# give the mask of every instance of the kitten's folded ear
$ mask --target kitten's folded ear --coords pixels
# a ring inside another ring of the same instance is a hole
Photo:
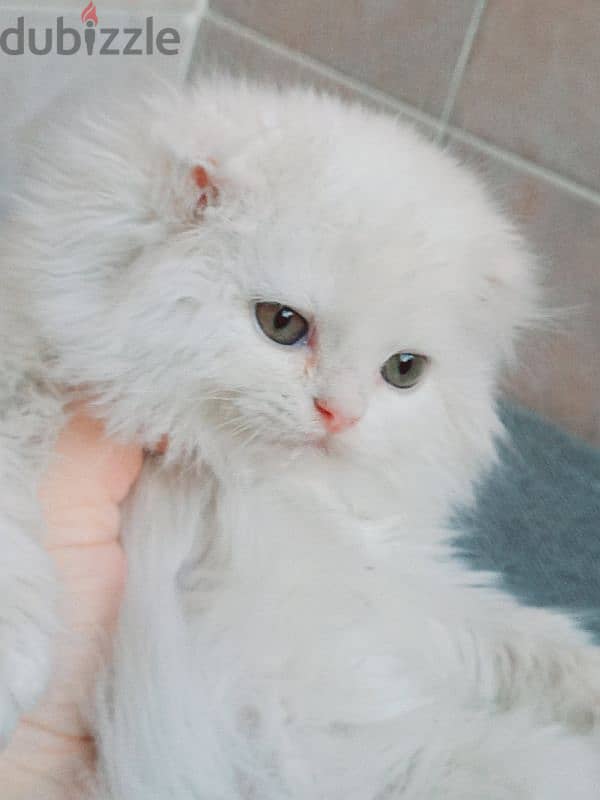
[[[213,205],[217,203],[219,195],[218,188],[215,183],[215,180],[203,165],[196,165],[191,172],[193,181],[197,190],[196,195],[196,208],[197,212],[201,212],[209,205]]]
[[[511,362],[515,356],[515,345],[523,334],[544,324],[547,314],[544,309],[544,295],[540,278],[540,268],[537,260],[519,235],[506,224],[504,234],[491,249],[489,260],[484,271],[480,295],[483,330],[493,330],[495,334],[494,340],[501,360]]]
[[[201,221],[209,209],[217,207],[221,199],[220,185],[222,180],[215,160],[209,157],[193,163],[186,160],[163,167],[162,177],[155,189],[154,207],[156,212],[167,221],[179,224],[194,224]]]

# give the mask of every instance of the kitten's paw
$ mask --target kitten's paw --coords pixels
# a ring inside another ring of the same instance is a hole
[[[33,708],[40,698],[48,682],[51,663],[51,636],[47,628],[33,619],[8,620],[0,617],[0,749],[6,745],[20,717]]]
[[[586,733],[592,730],[600,736],[600,648],[593,648],[585,652],[580,669],[580,674],[573,689],[574,702],[569,705],[566,719],[568,726],[580,733]]]
[[[550,721],[556,720],[566,725],[571,731],[581,734],[586,734],[592,731],[600,733],[600,648],[587,647],[564,652],[561,659],[557,659],[547,677],[547,683],[554,713]]]

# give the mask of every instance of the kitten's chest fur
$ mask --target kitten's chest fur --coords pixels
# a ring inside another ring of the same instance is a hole
[[[390,532],[362,503],[360,517],[343,500],[321,490],[324,486],[283,478],[263,482],[222,484],[211,474],[174,476],[150,466],[132,503],[129,557],[141,578],[130,590],[142,594],[172,582],[188,639],[209,685],[219,685],[232,705],[276,708],[290,720],[322,726],[379,723],[412,707],[428,694],[439,680],[432,657],[432,674],[427,676],[426,630],[439,624],[438,611],[431,592],[418,549],[390,539]]]
[[[392,764],[409,757],[424,739],[422,707],[428,707],[435,679],[423,679],[428,658],[415,643],[422,639],[427,592],[419,590],[410,568],[395,573],[387,549],[365,545],[364,522],[311,487],[284,480],[250,486],[222,486],[210,475],[172,475],[149,464],[130,503],[125,533],[130,567],[127,594],[123,607],[115,680],[128,705],[132,705],[130,669],[149,674],[150,693],[139,701],[164,729],[166,708],[175,709],[168,724],[181,727],[181,737],[213,743],[202,755],[202,774],[214,768],[217,783],[234,769],[241,777],[240,797],[283,797],[281,786],[297,786],[297,796],[321,796],[346,798],[367,796],[360,786],[380,786]],[[380,740],[382,753],[365,765],[360,753]],[[215,769],[223,753],[227,754],[227,771]],[[199,769],[197,748],[189,766],[181,770]],[[407,613],[408,603],[421,607],[420,614]],[[268,787],[256,784],[257,775],[270,783]],[[420,712],[419,727],[409,721]],[[398,720],[406,730],[398,736]],[[137,727],[130,736],[141,737]]]

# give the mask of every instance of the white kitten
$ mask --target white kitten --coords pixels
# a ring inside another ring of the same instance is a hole
[[[2,454],[4,563],[1,580],[0,718],[6,730],[43,684],[47,659],[49,572],[37,545],[31,490],[61,419],[59,386],[87,386],[112,431],[150,444],[169,433],[168,456],[149,461],[128,508],[125,537],[131,571],[113,663],[99,700],[100,785],[93,795],[112,800],[176,799],[485,800],[600,798],[599,741],[592,727],[600,711],[600,655],[565,617],[520,606],[452,561],[445,521],[454,503],[469,500],[473,481],[494,458],[494,440],[501,432],[494,405],[497,370],[511,354],[515,335],[535,315],[536,287],[528,254],[470,174],[395,120],[306,91],[275,92],[215,79],[183,94],[167,91],[96,106],[73,122],[46,133],[2,243],[3,321]],[[22,669],[27,665],[33,677],[24,688]]]

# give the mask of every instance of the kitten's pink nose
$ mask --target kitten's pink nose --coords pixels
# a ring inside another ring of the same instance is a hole
[[[358,421],[358,417],[351,417],[335,407],[328,402],[315,398],[314,405],[321,417],[323,423],[329,432],[334,433],[342,432],[352,426]]]

